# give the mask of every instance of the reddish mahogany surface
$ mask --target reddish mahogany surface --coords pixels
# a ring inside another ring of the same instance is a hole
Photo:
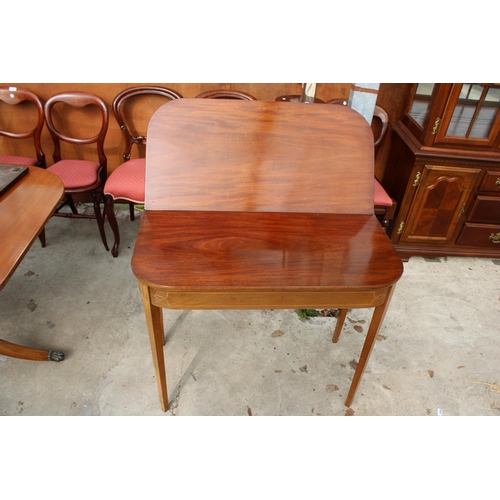
[[[51,215],[53,211],[63,196],[64,192],[63,184],[57,176],[46,170],[36,167],[29,167],[29,172],[4,194],[0,198],[0,290],[4,287],[10,277]]]
[[[4,194],[0,198],[0,291],[4,287],[15,270],[50,217],[63,196],[64,192],[63,184],[57,176],[42,168],[36,167],[29,167],[29,172]],[[64,354],[59,351],[52,357],[53,351],[29,348],[8,342],[0,339],[0,354],[17,358],[41,361],[55,360],[59,361],[64,359]]]
[[[361,115],[343,106],[322,106],[277,102],[183,99],[170,102],[159,109],[150,121],[146,157],[146,208],[132,259],[132,268],[139,281],[148,329],[162,411],[169,409],[163,348],[164,344],[163,307],[178,309],[222,309],[316,307],[321,305],[342,308],[333,336],[336,343],[349,307],[375,307],[372,319],[346,401],[347,406],[351,405],[397,281],[402,273],[402,263],[373,213],[373,137],[370,127]]]
[[[160,107],[149,122],[146,161],[146,210],[194,210],[373,214],[373,185],[374,159],[373,134],[367,122],[359,113],[345,106],[312,106],[286,102],[245,101],[214,99],[176,99]]]
[[[181,290],[263,289],[272,290],[315,289],[324,291],[334,288],[381,288],[395,283],[402,274],[402,263],[375,216],[365,215],[305,214],[298,213],[147,211],[142,220],[131,266],[137,277],[151,286]]]

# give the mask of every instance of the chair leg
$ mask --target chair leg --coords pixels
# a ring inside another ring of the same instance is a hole
[[[386,233],[391,223],[395,217],[397,207],[397,203],[392,197],[392,206],[380,206],[374,205],[374,211],[383,228]]]
[[[104,228],[103,217],[101,213],[100,205],[96,191],[92,191],[91,194],[93,201],[94,211],[102,241],[107,251],[109,251],[109,247],[108,247]]]
[[[130,216],[130,220],[133,221],[135,220],[135,216],[134,203],[130,202],[129,204]]]
[[[78,211],[74,202],[71,195],[67,194],[66,195],[66,202],[70,207],[73,214],[78,214]]]
[[[45,248],[46,244],[46,241],[45,228],[42,228],[42,229],[38,236],[40,240],[42,248]]]
[[[114,198],[110,195],[105,195],[104,199],[105,213],[111,228],[113,232],[114,238],[114,243],[111,252],[114,258],[118,257],[118,252],[120,240],[119,230],[114,209]]]
[[[387,217],[387,211],[382,218],[381,223],[382,226],[384,231],[387,232],[387,228],[389,224],[389,220],[385,217]]]

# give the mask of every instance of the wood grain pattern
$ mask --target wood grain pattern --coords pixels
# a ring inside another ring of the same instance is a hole
[[[373,136],[370,127],[361,115],[349,108],[341,106],[310,106],[299,103],[277,102],[180,99],[165,104],[153,116],[149,124],[146,179],[146,209],[151,210],[194,210],[346,213],[373,214]]]
[[[132,268],[137,277],[152,286],[180,290],[303,290],[334,290],[340,288],[379,288],[389,286],[399,279],[402,271],[402,264],[389,240],[375,217],[366,215],[238,212],[229,213],[201,211],[146,211],[143,217],[132,261]]]

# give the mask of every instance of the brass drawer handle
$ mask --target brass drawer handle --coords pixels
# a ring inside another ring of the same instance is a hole
[[[495,183],[498,188],[500,189],[500,178],[498,178]]]
[[[458,218],[460,218],[463,214],[465,210],[466,204],[466,202],[464,202],[461,207],[458,213]]]
[[[493,233],[490,234],[489,239],[494,243],[500,243],[500,232],[495,234]]]

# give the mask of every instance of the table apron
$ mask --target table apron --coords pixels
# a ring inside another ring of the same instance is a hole
[[[380,288],[382,289],[354,291],[350,290],[340,291],[234,291],[169,291],[149,287],[152,305],[163,308],[185,310],[262,309],[276,309],[337,308],[371,308],[383,304],[391,287]]]

